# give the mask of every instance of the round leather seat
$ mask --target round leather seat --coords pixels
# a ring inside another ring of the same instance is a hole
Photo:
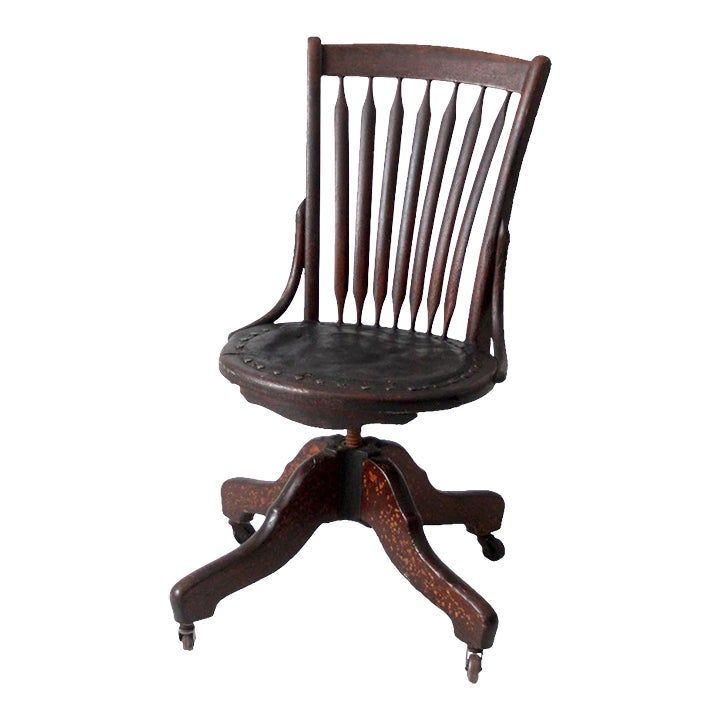
[[[345,428],[371,423],[404,423],[414,418],[418,412],[450,408],[480,397],[493,387],[497,368],[495,359],[472,344],[407,330],[333,323],[300,322],[260,325],[240,330],[231,335],[220,356],[220,370],[227,379],[238,385],[246,398],[291,419],[316,427]]]

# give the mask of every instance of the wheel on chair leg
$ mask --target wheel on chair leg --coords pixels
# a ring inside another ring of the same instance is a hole
[[[182,643],[183,649],[189,651],[193,650],[195,639],[195,631],[193,623],[189,624],[180,624],[179,629],[179,638]]]
[[[473,684],[477,683],[479,675],[482,669],[481,656],[473,652],[468,654],[466,660],[466,669],[468,680]]]
[[[250,522],[246,522],[236,523],[230,522],[233,532],[234,537],[239,544],[243,543],[247,540],[254,534],[255,530]]]
[[[491,533],[485,536],[479,537],[478,540],[482,548],[483,555],[488,559],[492,561],[497,561],[504,557],[505,553],[505,548],[503,543]]]

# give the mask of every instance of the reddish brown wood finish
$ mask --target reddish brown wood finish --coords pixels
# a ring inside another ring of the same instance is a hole
[[[495,154],[504,125],[510,94],[508,94],[498,113],[489,136],[485,149],[481,158],[459,231],[458,238],[453,258],[446,296],[443,335],[447,335],[449,327],[456,305],[460,279],[471,232],[478,207],[492,162]]]
[[[451,618],[456,636],[474,650],[486,649],[492,645],[498,624],[497,615],[489,604],[440,560],[430,546],[422,529],[422,521],[414,506],[402,477],[392,465],[368,459],[363,466],[363,481],[360,517],[375,530],[387,554],[398,569],[415,588]]]
[[[458,85],[456,83],[441,122],[430,171],[417,238],[410,292],[411,320],[411,329],[415,329],[417,315],[422,297],[431,236],[442,182],[451,140],[456,118],[456,112]]]
[[[349,129],[348,108],[344,88],[344,79],[340,78],[334,118],[335,124],[335,293],[338,310],[338,321],[343,322],[344,308],[348,290],[349,266]]]
[[[375,324],[380,326],[380,316],[387,293],[390,250],[398,172],[402,126],[404,113],[401,90],[402,80],[398,78],[396,93],[389,115],[384,172],[379,211],[378,230],[376,248],[375,277],[373,291],[375,303]]]
[[[171,601],[176,621],[182,624],[188,624],[212,616],[220,600],[270,574],[284,565],[301,549],[320,524],[337,519],[338,495],[339,489],[337,481],[338,461],[334,455],[322,452],[297,467],[268,512],[268,516],[260,529],[238,548],[185,577],[174,586],[171,592]]]
[[[504,511],[504,501],[500,495],[489,490],[473,491],[442,491],[435,488],[430,482],[426,473],[413,460],[407,451],[397,443],[375,440],[383,457],[391,462],[401,472],[424,525],[462,524],[471,532],[478,536],[484,536],[494,532],[500,528]]]
[[[305,230],[306,234],[305,249],[305,320],[313,321],[318,319],[319,308],[320,200],[320,145],[321,141],[320,122],[320,108],[322,61],[323,50],[319,38],[309,38],[308,43],[307,76],[307,138],[306,161],[306,213]]]
[[[483,87],[468,121],[450,189],[445,211],[439,233],[428,294],[428,332],[432,332],[433,321],[440,302],[448,254],[462,194],[480,127],[485,88]]]
[[[492,334],[494,353],[497,360],[496,382],[502,382],[507,377],[507,357],[505,344],[503,319],[504,285],[505,272],[510,236],[505,221],[502,221],[499,229],[492,299]]]
[[[444,47],[409,45],[386,45],[359,44],[355,45],[323,45],[323,74],[345,76],[357,75],[368,77],[398,77],[467,83],[517,92],[522,90],[529,62],[523,60],[471,50]]]
[[[361,118],[361,133],[359,155],[355,250],[353,294],[356,303],[357,323],[361,324],[363,307],[367,293],[368,285],[372,191],[374,156],[376,113],[374,99],[372,78],[369,78],[366,97]]]
[[[297,208],[296,215],[295,247],[289,276],[283,293],[273,308],[246,327],[266,324],[275,322],[288,308],[297,290],[301,278],[305,260],[304,252],[306,203],[304,199]],[[231,336],[239,331],[234,331]]]
[[[427,141],[431,117],[430,98],[430,83],[428,80],[425,93],[417,114],[404,200],[399,234],[392,294],[393,302],[394,327],[397,327],[400,313],[405,298],[415,222]]]
[[[254,513],[267,515],[264,523],[240,547],[180,580],[170,592],[175,619],[185,627],[212,615],[221,599],[277,570],[297,553],[320,524],[336,520],[354,520],[374,529],[389,557],[412,585],[447,614],[452,621],[456,636],[475,651],[491,647],[497,626],[497,616],[486,601],[441,562],[428,543],[422,528],[424,524],[460,523],[481,537],[499,528],[503,509],[502,500],[494,492],[444,493],[433,488],[422,471],[399,445],[370,438],[358,439],[359,447],[350,447],[342,436],[319,437],[307,443],[274,484],[240,478],[225,482],[222,489],[223,512],[231,522],[244,522]]]
[[[336,447],[340,442],[341,436],[315,438],[304,445],[295,458],[288,464],[278,480],[272,482],[241,478],[230,479],[224,482],[221,489],[222,511],[230,522],[240,522],[245,520],[245,515],[252,515],[256,514],[267,515],[270,508],[293,475],[302,464],[330,447]]]

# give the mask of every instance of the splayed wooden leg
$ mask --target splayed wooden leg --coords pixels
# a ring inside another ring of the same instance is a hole
[[[417,510],[424,525],[462,524],[471,532],[479,537],[486,536],[500,528],[504,511],[504,501],[500,495],[489,490],[443,491],[436,488],[430,483],[426,472],[419,467],[405,449],[396,443],[378,441],[382,456],[395,464],[402,474]]]
[[[270,574],[284,565],[301,549],[320,524],[338,519],[338,461],[334,454],[321,452],[308,459],[294,470],[277,498],[267,511],[267,518],[257,532],[238,548],[185,577],[173,587],[170,598],[176,621],[184,625],[212,616],[220,600]]]
[[[422,522],[410,495],[406,481],[397,466],[383,459],[365,461],[363,468],[361,511],[361,518],[374,529],[390,559],[415,588],[450,617],[456,636],[475,651],[491,647],[497,627],[497,615],[489,604],[440,560],[429,545],[422,528]]]

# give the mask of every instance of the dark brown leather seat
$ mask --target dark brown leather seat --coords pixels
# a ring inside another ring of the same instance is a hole
[[[494,387],[497,364],[495,358],[478,350],[476,345],[420,332],[361,325],[313,322],[259,325],[232,333],[220,356],[220,370],[226,378],[238,385],[246,398],[294,420],[317,427],[344,428],[371,423],[406,423],[420,411],[451,408],[482,396]]]

